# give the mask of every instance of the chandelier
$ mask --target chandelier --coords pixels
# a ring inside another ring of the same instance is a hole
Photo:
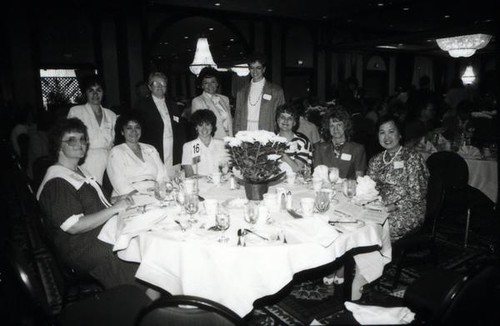
[[[469,57],[473,55],[477,50],[485,47],[489,42],[492,36],[487,34],[473,34],[469,35],[465,35],[453,37],[436,39],[436,41],[439,47],[443,50],[448,52],[450,56],[455,58],[460,57]]]
[[[249,73],[250,72],[247,64],[238,64],[231,67],[231,70],[241,77],[247,76]]]
[[[202,69],[206,67],[211,67],[217,69],[217,66],[213,59],[212,55],[210,51],[208,42],[207,38],[198,38],[197,43],[196,50],[193,61],[189,67],[191,72],[197,76],[198,76]]]
[[[475,74],[472,67],[471,65],[467,66],[461,78],[464,85],[468,85],[473,84],[476,78]]]

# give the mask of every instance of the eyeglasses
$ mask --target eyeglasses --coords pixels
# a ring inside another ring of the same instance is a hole
[[[167,86],[167,84],[163,82],[158,82],[156,81],[149,84],[153,87],[155,87],[160,88],[158,87],[166,88]]]
[[[80,144],[83,145],[88,145],[89,141],[89,139],[84,137],[82,137],[78,139],[74,137],[70,137],[70,138],[66,140],[62,140],[62,142],[66,143],[70,146],[76,146]]]

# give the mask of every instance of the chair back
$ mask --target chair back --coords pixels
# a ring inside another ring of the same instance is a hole
[[[178,295],[159,299],[141,311],[136,321],[137,326],[183,325],[190,326],[225,326],[244,325],[246,324],[243,319],[230,309],[216,302],[206,299],[194,296]]]

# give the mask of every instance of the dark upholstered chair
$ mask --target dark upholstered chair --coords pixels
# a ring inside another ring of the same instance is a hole
[[[396,269],[393,280],[393,289],[397,286],[405,261],[409,253],[424,250],[422,249],[429,250],[430,256],[436,263],[437,260],[435,246],[435,231],[437,221],[441,213],[444,196],[444,188],[441,179],[432,174],[431,174],[428,182],[426,213],[423,226],[415,232],[409,234],[394,242],[392,247],[393,259],[395,263]]]
[[[141,312],[137,320],[136,326],[175,325],[198,326],[222,326],[245,325],[244,320],[231,310],[224,306],[216,302],[206,299],[193,296],[178,295],[159,299],[155,301]]]
[[[498,263],[488,265],[463,273],[459,273],[443,270],[434,271],[419,278],[407,288],[404,298],[405,305],[415,312],[418,322],[433,325],[497,325],[500,321],[500,314],[498,310],[500,303],[500,269]]]

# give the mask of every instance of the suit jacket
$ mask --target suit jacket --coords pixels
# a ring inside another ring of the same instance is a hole
[[[163,143],[163,138],[164,124],[161,116],[156,106],[152,97],[148,97],[139,100],[135,107],[141,119],[142,129],[141,142],[143,142],[154,146],[159,153],[162,160],[164,162]],[[165,99],[171,121],[173,137],[173,165],[180,164],[182,159],[182,149],[183,145],[187,140],[188,122],[182,117],[182,113],[173,100]]]
[[[277,107],[285,103],[284,94],[281,87],[266,80],[264,85],[259,117],[259,129],[274,132],[276,131],[275,111]],[[243,87],[237,92],[236,106],[233,131],[236,133],[241,130],[247,130],[247,121],[248,111],[247,104],[250,87],[250,82]]]

